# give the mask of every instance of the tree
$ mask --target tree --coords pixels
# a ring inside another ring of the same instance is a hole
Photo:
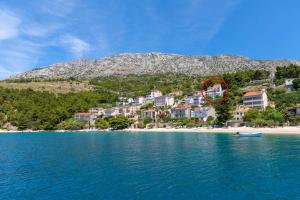
[[[141,106],[141,109],[147,110],[148,109],[153,108],[154,104],[152,103],[148,103],[146,104]]]
[[[230,110],[230,102],[227,98],[227,100],[222,102],[223,103],[217,104],[215,104],[216,118],[216,124],[221,125],[225,125],[227,121],[231,119],[232,116]]]
[[[144,118],[143,119],[143,124],[146,125],[152,122],[152,118],[150,117],[146,117]]]
[[[292,65],[282,67],[278,67],[277,66],[275,75],[276,79],[293,78],[298,78],[300,75],[300,66],[295,65],[291,64]]]
[[[261,118],[261,113],[258,109],[252,108],[254,109],[251,109],[247,112],[245,113],[244,120],[248,122],[254,122],[256,120]]]
[[[4,113],[0,113],[0,127],[2,127],[6,121],[7,119],[6,115]]]
[[[109,128],[109,124],[106,120],[102,119],[98,119],[100,120],[97,120],[96,127],[101,129],[105,129]]]
[[[293,87],[295,90],[299,90],[300,88],[300,78],[296,78],[298,79],[294,79],[293,82]]]
[[[111,127],[111,128],[116,130],[123,129],[127,128],[131,123],[132,122],[125,117],[126,116],[120,115],[116,115],[118,116],[108,118],[109,127]]]
[[[296,104],[300,102],[300,91],[294,91],[296,92],[285,93],[281,93],[283,94],[276,95],[275,101],[276,109],[282,111],[282,110],[286,110],[286,108],[290,106],[294,106]]]
[[[250,110],[246,113],[245,114],[244,120],[250,122],[254,125],[261,126],[273,126],[282,125],[284,122],[284,115],[280,112],[270,107],[267,107],[265,111],[260,111],[256,109],[252,109]]]
[[[268,71],[264,70],[256,70],[254,73],[252,78],[255,80],[259,80],[266,79],[268,78],[270,73]]]
[[[284,118],[283,114],[277,111],[270,107],[267,107],[265,111],[263,111],[262,116],[262,118],[269,122],[272,122],[271,126],[272,125],[279,125],[284,123]]]
[[[206,121],[205,124],[210,125],[212,125],[214,121],[214,118],[211,116],[209,116]]]
[[[71,118],[71,119],[66,120],[62,122],[58,125],[58,128],[64,130],[79,130],[85,128],[85,126],[87,123],[86,121],[80,120],[79,121]]]

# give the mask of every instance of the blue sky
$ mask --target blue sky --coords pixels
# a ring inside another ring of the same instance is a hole
[[[236,54],[258,59],[270,59],[279,58],[300,59],[300,12],[298,12],[300,1],[294,0],[209,0],[85,0],[53,0],[49,1],[33,0],[29,1],[21,0],[0,1],[0,78],[41,66],[68,61],[84,57],[95,59],[114,54],[128,52],[134,53],[145,52],[154,52],[173,53],[189,55],[228,54]]]

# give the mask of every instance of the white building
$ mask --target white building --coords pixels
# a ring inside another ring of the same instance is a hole
[[[191,106],[183,105],[179,105],[171,109],[171,117],[176,119],[185,118],[191,118]]]
[[[140,105],[144,104],[145,100],[145,98],[141,96],[136,98],[135,97],[134,104],[136,105]]]
[[[156,97],[154,102],[156,107],[159,107],[170,106],[174,105],[174,97],[172,96],[159,96],[161,97]]]
[[[293,80],[295,79],[285,79],[285,87],[290,91],[292,91],[293,87]]]
[[[139,111],[141,106],[137,106],[131,105],[133,106],[120,106],[115,108],[119,109],[119,114],[121,114],[127,117],[136,115],[137,111]]]
[[[90,113],[96,116],[100,116],[105,114],[105,112],[104,108],[91,108],[89,109],[89,113]]]
[[[154,122],[156,121],[158,117],[157,117],[159,113],[159,112],[154,109],[148,109],[150,110],[146,110],[141,112],[141,117],[144,118],[151,118]]]
[[[260,110],[265,110],[265,109],[268,105],[268,100],[267,95],[265,91],[265,89],[263,89],[259,91],[250,91],[244,94],[243,99],[243,106],[246,107],[252,108],[256,108]]]
[[[132,98],[128,98],[127,101],[127,103],[132,104],[130,103],[134,103],[134,99]]]
[[[124,105],[122,106],[128,105],[134,102],[134,99],[133,98],[119,97],[118,96],[118,100],[117,104],[120,105]]]
[[[195,117],[200,119],[205,122],[205,120],[206,122],[209,116],[210,116],[214,118],[214,120],[216,116],[215,113],[215,109],[213,107],[209,107],[203,108],[196,107],[195,109],[191,111],[191,117]]]
[[[145,97],[148,99],[154,99],[154,98],[162,96],[162,92],[158,90],[153,90]]]
[[[92,114],[88,112],[89,113],[77,113],[74,115],[74,119],[76,120],[91,121],[92,119]]]
[[[119,109],[118,107],[111,107],[113,108],[109,108],[105,109],[105,113],[103,117],[104,118],[110,117],[111,116],[115,116],[120,114]]]
[[[207,88],[206,93],[207,96],[213,98],[213,99],[217,97],[217,96],[221,96],[219,97],[223,96],[223,92],[224,92],[221,86],[221,84],[215,84],[212,86]]]
[[[193,106],[201,107],[204,102],[204,100],[201,94],[195,94],[192,96],[190,96],[185,99],[185,104]]]
[[[239,121],[243,121],[243,119],[245,115],[245,113],[249,111],[251,109],[247,107],[243,108],[245,107],[239,107],[241,108],[237,108],[234,112],[233,110],[233,120]]]

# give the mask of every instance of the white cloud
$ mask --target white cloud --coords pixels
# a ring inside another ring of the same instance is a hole
[[[64,17],[71,13],[76,5],[77,1],[78,0],[53,0],[49,1],[46,1],[48,2],[42,1],[41,7],[40,5],[42,11],[48,14],[60,17]]]
[[[0,40],[2,40],[14,38],[18,36],[20,32],[19,29],[20,23],[21,25],[21,20],[12,12],[5,9],[0,9]]]
[[[0,64],[1,68],[0,69],[0,73],[2,73],[1,77],[6,77],[13,74],[29,69],[36,65],[39,59],[41,52],[41,46],[38,44],[34,43],[30,41],[22,40],[14,40],[10,42],[10,44],[5,47],[0,49]]]
[[[74,55],[77,56],[81,56],[90,49],[90,45],[86,42],[74,36],[68,34],[63,36],[62,36],[59,41],[59,44],[63,46],[70,52]]]
[[[44,25],[37,23],[34,22],[26,24],[22,27],[22,32],[27,35],[34,37],[38,37],[47,36],[52,33],[56,31],[60,28],[61,28],[61,25],[57,24],[49,24],[47,23]]]

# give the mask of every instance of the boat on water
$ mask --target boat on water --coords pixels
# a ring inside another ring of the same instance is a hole
[[[255,133],[247,132],[237,132],[236,135],[243,137],[259,137],[263,134],[260,132],[253,132]]]

